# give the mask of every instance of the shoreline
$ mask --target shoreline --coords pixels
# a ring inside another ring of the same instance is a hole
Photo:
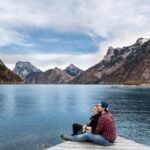
[[[150,88],[150,84],[144,84],[136,85],[132,85],[118,84],[31,84],[17,83],[18,84],[14,83],[3,83],[1,84],[0,82],[0,85],[74,85],[72,86],[77,85],[91,85],[106,86],[110,86],[114,88],[119,88],[117,87],[126,88]]]
[[[118,88],[116,87],[127,88],[150,88],[150,84],[146,84],[136,85],[125,85],[121,84],[123,85],[113,85],[111,86]]]

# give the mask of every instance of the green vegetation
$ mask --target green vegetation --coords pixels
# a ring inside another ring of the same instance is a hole
[[[131,80],[127,80],[129,81],[126,81],[122,84],[129,85],[139,85],[144,84],[146,83],[142,80],[135,80],[137,81]]]

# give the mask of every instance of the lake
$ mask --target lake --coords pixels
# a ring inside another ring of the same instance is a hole
[[[117,130],[118,134],[129,139],[134,140],[140,143],[150,146],[150,89],[142,88],[127,88],[117,87],[105,85],[0,85],[0,150],[38,150],[43,149],[62,142],[62,140],[58,137],[63,133],[72,134],[72,124],[75,122],[82,123],[84,124],[88,122],[90,117],[92,113],[92,107],[96,104],[100,102],[100,100],[106,99],[110,104],[110,110],[114,116],[117,126]]]

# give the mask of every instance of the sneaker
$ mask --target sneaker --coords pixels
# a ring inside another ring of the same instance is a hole
[[[66,141],[71,141],[69,137],[69,136],[63,134],[59,136],[61,137],[61,138]]]

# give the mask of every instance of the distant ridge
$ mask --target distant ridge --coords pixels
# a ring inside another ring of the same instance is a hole
[[[16,65],[14,69],[14,73],[9,70],[1,60],[0,61],[1,72],[0,73],[0,83],[13,82],[23,82],[18,76],[20,76],[24,81],[24,83],[35,84],[122,84],[133,85],[146,84],[150,84],[150,39],[139,38],[133,45],[120,48],[109,47],[107,53],[103,59],[97,64],[84,71],[80,69],[72,64],[65,68],[67,69],[62,70],[58,68],[50,69],[44,72],[34,66],[29,62],[24,62],[20,61],[16,63]],[[13,74],[16,73],[17,75]]]
[[[63,84],[68,82],[74,78],[68,74],[63,70],[60,69],[56,67],[57,68],[46,70],[48,71],[37,73],[32,73],[27,76],[25,83],[40,84]]]

